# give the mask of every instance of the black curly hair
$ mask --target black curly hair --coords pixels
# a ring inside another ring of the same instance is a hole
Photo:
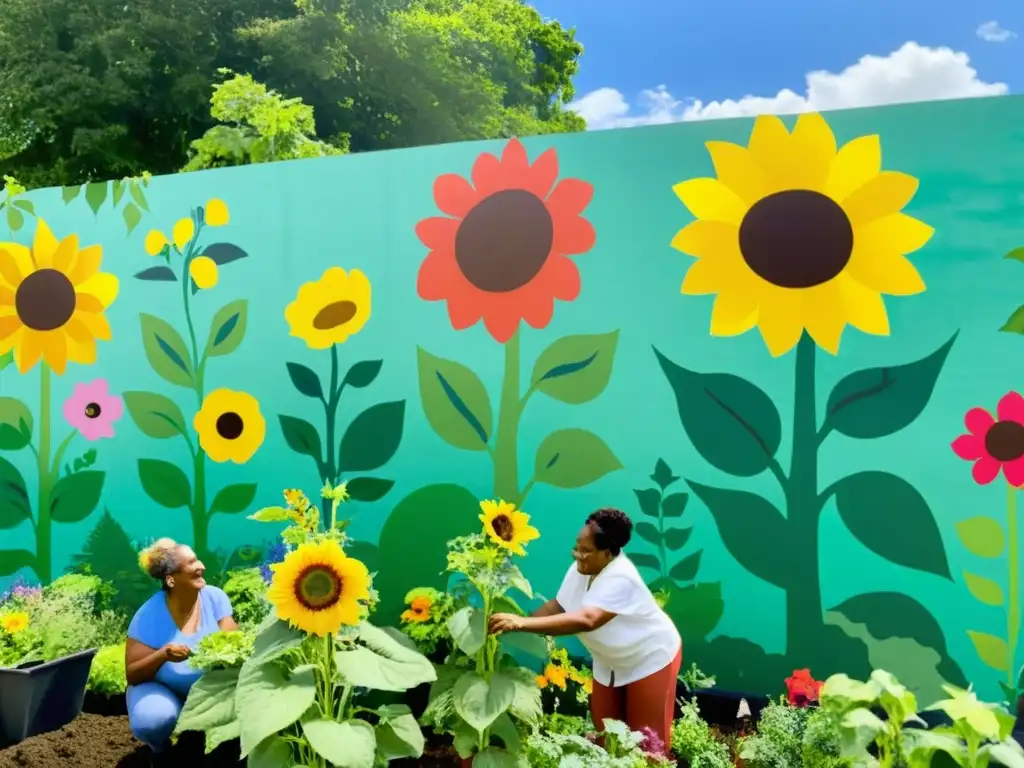
[[[609,551],[613,556],[617,556],[630,541],[633,527],[633,523],[627,514],[620,510],[612,508],[602,508],[592,513],[587,519],[586,524],[592,530],[596,547],[600,550]]]

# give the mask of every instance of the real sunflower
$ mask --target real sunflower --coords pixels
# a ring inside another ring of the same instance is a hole
[[[189,267],[189,272],[190,276],[198,288],[203,289],[211,289],[217,285],[219,278],[219,271],[217,263],[211,258],[207,256],[198,256],[191,260]]]
[[[794,347],[805,330],[819,347],[836,354],[846,324],[874,335],[887,335],[890,327],[882,294],[905,296],[925,291],[923,280],[905,255],[926,245],[934,229],[901,212],[915,194],[919,182],[907,174],[882,170],[879,136],[862,136],[837,149],[836,139],[821,114],[803,114],[790,133],[778,116],[758,116],[747,147],[725,142],[707,142],[717,178],[697,178],[677,184],[673,189],[697,220],[680,230],[671,243],[675,248],[699,259],[687,270],[681,292],[694,295],[715,294],[710,333],[720,336],[739,335],[757,326],[772,356],[780,356]]]
[[[282,562],[271,566],[273,578],[267,594],[268,600],[274,605],[278,617],[304,632],[322,637],[337,632],[343,625],[354,626],[360,622],[363,612],[363,603],[370,598],[370,575],[365,565],[360,561],[347,557],[339,544],[333,538],[317,542],[303,544],[286,556]]]
[[[21,632],[28,628],[29,624],[29,617],[27,613],[21,612],[11,612],[0,617],[0,627],[7,633],[13,635]]]
[[[524,545],[540,537],[538,530],[529,524],[530,516],[518,510],[514,504],[500,500],[487,500],[479,502],[482,512],[479,518],[483,525],[485,534],[499,547],[519,555],[525,555]]]
[[[258,400],[248,393],[222,388],[209,393],[205,398],[200,409],[193,418],[193,425],[198,434],[201,447],[214,462],[223,463],[229,461],[238,464],[244,464],[252,457],[264,441],[266,433],[266,422],[260,411]]]
[[[327,269],[317,281],[308,282],[301,286],[295,299],[286,307],[285,317],[290,329],[290,335],[302,338],[311,349],[325,349],[345,341],[364,327],[371,314],[371,285],[366,275],[357,269],[348,271],[336,266]]]
[[[58,241],[44,220],[38,219],[33,245],[29,248],[15,243],[0,243],[0,355],[13,350],[19,372],[26,373],[42,359],[58,375],[65,373],[68,361],[89,365],[96,361],[98,340],[111,340],[111,328],[105,313],[118,294],[119,282],[116,276],[100,271],[103,253],[100,245],[81,247],[76,234]]]

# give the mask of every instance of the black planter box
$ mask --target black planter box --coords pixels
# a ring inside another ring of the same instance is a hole
[[[36,735],[61,728],[76,718],[81,712],[92,660],[98,649],[89,649],[66,657],[45,663],[34,662],[11,669],[0,669],[0,746],[9,746]]]

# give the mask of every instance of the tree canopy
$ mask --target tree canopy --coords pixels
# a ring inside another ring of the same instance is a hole
[[[5,0],[0,29],[0,169],[30,187],[79,184],[86,181],[272,159],[584,129],[583,119],[564,108],[574,95],[572,84],[582,50],[573,31],[543,17],[521,0],[132,0],[89,0]],[[292,144],[285,150],[267,138],[267,130],[283,130]]]

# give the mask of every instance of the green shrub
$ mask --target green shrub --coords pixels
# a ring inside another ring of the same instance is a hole
[[[230,570],[222,588],[231,602],[234,619],[241,626],[258,626],[269,613],[270,605],[265,598],[267,587],[258,568],[246,568]]]
[[[678,758],[686,761],[691,768],[732,768],[733,764],[728,747],[716,738],[710,727],[700,716],[696,701],[688,701],[682,703],[681,716],[673,725],[671,737],[671,747]]]
[[[126,689],[125,643],[118,645],[108,645],[100,649],[94,658],[91,666],[87,689],[92,692],[105,695],[115,695],[124,693]]]

